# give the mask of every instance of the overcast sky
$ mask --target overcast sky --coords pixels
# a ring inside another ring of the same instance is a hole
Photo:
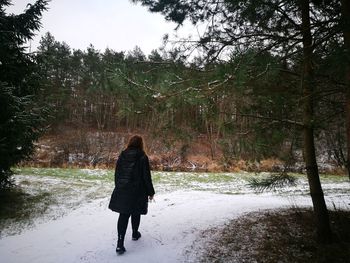
[[[102,51],[107,47],[117,51],[127,51],[131,50],[137,45],[142,49],[145,54],[149,54],[151,50],[161,46],[163,35],[167,33],[172,34],[176,24],[165,21],[162,15],[148,12],[147,8],[133,4],[128,0],[52,0],[49,4],[49,10],[44,13],[41,21],[43,26],[35,38],[32,42],[32,52],[36,49],[43,34],[49,31],[59,41],[65,41],[71,48],[80,49],[86,49],[91,42],[98,49]],[[8,13],[18,13],[23,12],[28,3],[34,3],[34,0],[12,0],[13,7],[8,8]]]

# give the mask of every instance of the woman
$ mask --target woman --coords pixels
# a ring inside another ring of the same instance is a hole
[[[119,213],[118,224],[117,222],[118,240],[116,250],[117,254],[123,254],[126,250],[124,246],[124,240],[129,218],[131,215],[132,233],[132,240],[137,240],[141,237],[141,233],[138,230],[140,223],[140,214],[144,215],[147,214],[148,206],[148,199],[152,200],[155,193],[152,182],[148,158],[143,149],[143,142],[142,137],[136,135],[131,137],[126,148],[120,155],[117,161],[115,173],[115,188],[112,194],[108,209]]]

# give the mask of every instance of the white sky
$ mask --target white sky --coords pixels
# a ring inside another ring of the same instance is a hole
[[[41,21],[43,26],[31,43],[32,51],[35,50],[42,35],[49,31],[59,41],[65,41],[71,48],[78,49],[86,49],[90,43],[101,51],[108,47],[116,51],[128,51],[133,49],[136,45],[140,47],[145,54],[149,54],[151,50],[161,47],[163,35],[167,33],[172,34],[176,24],[165,21],[162,15],[149,12],[146,7],[133,4],[128,0],[52,0],[49,4],[49,10],[44,13]],[[12,6],[6,10],[10,13],[22,13],[28,3],[34,3],[34,0],[12,0]],[[181,30],[184,32],[190,32],[188,27]]]

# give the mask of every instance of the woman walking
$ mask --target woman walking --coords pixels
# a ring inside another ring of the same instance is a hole
[[[123,254],[126,250],[124,246],[124,240],[129,218],[131,216],[132,234],[132,240],[137,240],[141,237],[141,233],[138,231],[140,223],[140,216],[147,214],[148,208],[148,199],[152,200],[155,193],[152,182],[148,157],[145,153],[143,147],[143,140],[141,136],[135,135],[130,138],[130,139],[126,148],[120,155],[117,161],[115,173],[115,187],[110,200],[109,207],[112,211],[119,213],[118,224],[117,222],[118,239],[116,251],[117,254]]]

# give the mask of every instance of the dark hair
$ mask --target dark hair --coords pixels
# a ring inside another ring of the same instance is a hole
[[[138,135],[136,135],[132,136],[129,140],[128,145],[127,143],[127,148],[135,148],[139,149],[143,151],[144,149],[143,141],[142,137]]]

